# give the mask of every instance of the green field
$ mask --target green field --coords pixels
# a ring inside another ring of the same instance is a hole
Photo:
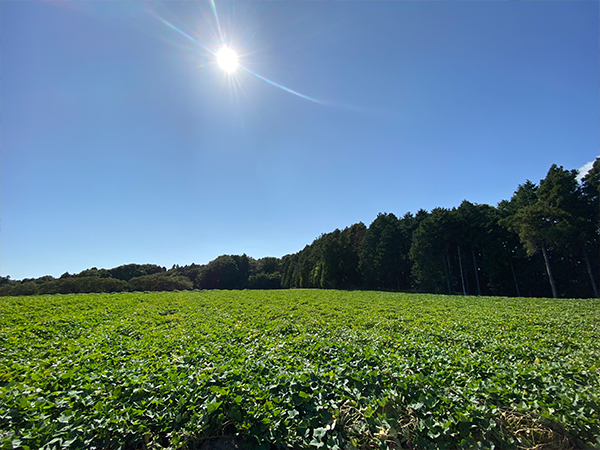
[[[216,436],[235,436],[245,449],[466,448],[535,449],[600,448],[600,300],[589,300],[462,297],[354,291],[287,290],[279,291],[208,291],[157,293],[98,294],[0,298],[0,442],[3,449],[74,448],[109,449],[200,448]]]

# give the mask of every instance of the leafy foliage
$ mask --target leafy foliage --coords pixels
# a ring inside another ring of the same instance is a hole
[[[132,278],[129,282],[129,288],[134,291],[162,291],[185,290],[192,289],[193,285],[191,281],[187,277],[179,276],[168,276],[158,273],[155,274]]]
[[[2,449],[108,449],[195,448],[212,436],[239,434],[248,449],[503,448],[600,448],[600,301],[580,300],[445,296],[354,291],[272,290],[60,295],[0,298],[0,444]]]
[[[245,288],[248,280],[249,270],[249,259],[245,254],[241,256],[235,255],[224,255],[220,256],[202,268],[194,283],[195,287],[199,289],[240,289]]]

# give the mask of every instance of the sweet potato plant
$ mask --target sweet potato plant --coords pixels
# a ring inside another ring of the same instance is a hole
[[[205,291],[154,293],[96,294],[0,298],[0,449],[197,449],[218,436],[234,436],[247,449],[472,449],[551,449],[600,448],[600,300],[586,300],[465,297],[354,291],[284,290],[276,291]]]

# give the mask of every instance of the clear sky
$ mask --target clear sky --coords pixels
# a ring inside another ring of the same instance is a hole
[[[0,275],[18,279],[134,263],[175,264],[206,263],[221,254],[245,254],[257,258],[297,252],[321,234],[362,221],[368,226],[380,211],[402,215],[422,209],[457,206],[464,200],[495,205],[528,179],[538,182],[554,162],[569,169],[580,168],[599,155],[600,67],[599,2],[590,1],[215,2],[218,24],[210,2],[40,1],[3,1],[0,5]],[[240,68],[230,76],[218,67],[214,54],[222,45],[220,33],[249,72]],[[318,101],[302,98],[282,86]]]

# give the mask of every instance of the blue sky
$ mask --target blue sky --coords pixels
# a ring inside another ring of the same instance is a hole
[[[599,2],[485,2],[215,2],[222,33],[244,66],[267,79],[320,101],[307,101],[241,70],[228,77],[216,64],[214,55],[160,20],[157,15],[213,52],[222,45],[210,2],[39,1],[7,1],[0,4],[1,77],[0,92],[0,275],[18,279],[134,263],[175,264],[206,263],[221,254],[247,254],[255,258],[298,252],[320,234],[361,221],[369,225],[379,212],[405,213],[459,205],[463,199],[496,205],[527,179],[539,182],[553,162],[569,169],[581,167],[599,154],[600,45]]]

